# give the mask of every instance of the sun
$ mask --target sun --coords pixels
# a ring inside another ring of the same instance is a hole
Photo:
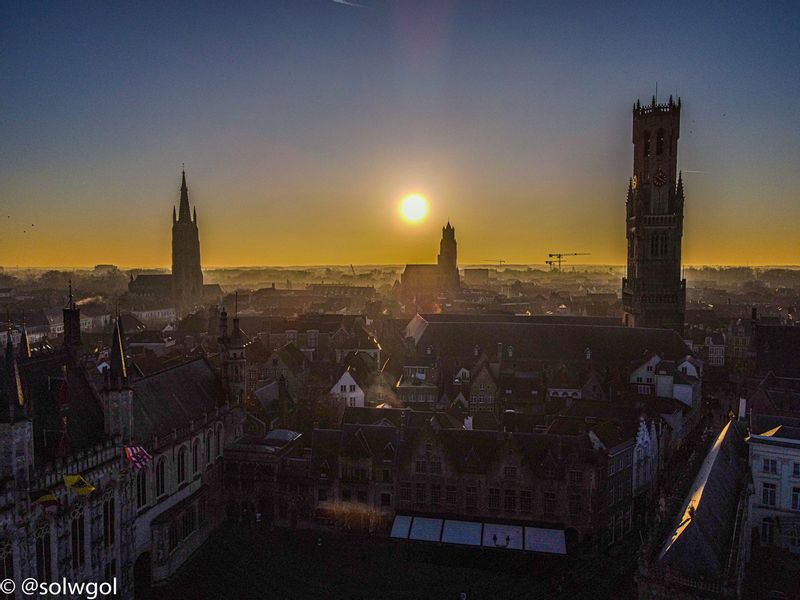
[[[403,198],[400,207],[400,213],[405,220],[410,223],[419,223],[426,217],[428,210],[428,203],[424,196],[417,194],[411,194]]]

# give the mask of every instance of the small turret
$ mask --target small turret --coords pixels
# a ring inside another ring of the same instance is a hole
[[[14,349],[11,325],[9,320],[7,328],[7,336],[3,368],[0,384],[3,398],[2,415],[2,421],[12,423],[25,416],[25,403],[15,349]]]
[[[72,283],[70,279],[69,284],[69,292],[67,305],[63,310],[63,342],[65,347],[73,349],[81,346],[80,315],[80,310],[75,303],[73,295]]]

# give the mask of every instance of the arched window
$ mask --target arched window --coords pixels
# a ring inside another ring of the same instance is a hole
[[[195,439],[192,446],[192,474],[197,474],[199,467],[199,443],[200,445],[199,439]]]
[[[147,469],[146,467],[138,472],[136,481],[137,501],[137,508],[141,508],[146,505],[148,496],[147,491]]]
[[[644,158],[650,157],[651,152],[651,136],[649,131],[645,131],[643,135],[643,154]]]
[[[186,467],[187,451],[185,446],[181,446],[178,454],[177,465],[177,480],[179,484],[184,482],[186,477]]]
[[[165,494],[166,488],[166,459],[162,456],[158,461],[156,465],[156,471],[155,475],[156,481],[156,497],[159,497]]]
[[[665,131],[662,129],[658,129],[656,136],[656,155],[663,155],[664,145]]]

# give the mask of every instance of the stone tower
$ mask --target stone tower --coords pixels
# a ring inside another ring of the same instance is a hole
[[[440,242],[440,250],[437,259],[437,263],[441,272],[442,280],[447,292],[459,289],[459,279],[457,263],[457,243],[455,237],[455,229],[448,221],[445,227],[442,228],[442,238]]]
[[[190,210],[185,173],[183,170],[180,192],[180,200],[178,212],[173,208],[172,249],[172,268],[173,290],[176,306],[178,313],[183,316],[202,300],[203,275],[201,269],[199,235],[197,221],[196,208],[193,217]]]
[[[633,108],[633,139],[634,149],[633,176],[629,181],[626,204],[627,260],[627,272],[622,281],[622,296],[625,325],[635,327],[671,328],[682,334],[684,327],[685,297],[685,281],[681,277],[681,248],[684,208],[684,191],[681,177],[677,169],[677,156],[681,103],[670,96],[668,103],[658,105],[654,97],[650,105],[643,106],[637,101]]]

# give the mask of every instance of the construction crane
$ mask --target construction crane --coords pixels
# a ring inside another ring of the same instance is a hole
[[[502,265],[507,262],[506,261],[502,259],[486,259],[488,260],[483,260],[480,262],[489,263],[495,263],[499,266],[497,267],[502,267]]]
[[[580,252],[564,253],[557,252],[555,253],[549,253],[547,257],[551,260],[544,261],[553,269],[554,264],[560,273],[562,269],[562,262],[565,257],[571,256],[590,255],[591,253]]]

